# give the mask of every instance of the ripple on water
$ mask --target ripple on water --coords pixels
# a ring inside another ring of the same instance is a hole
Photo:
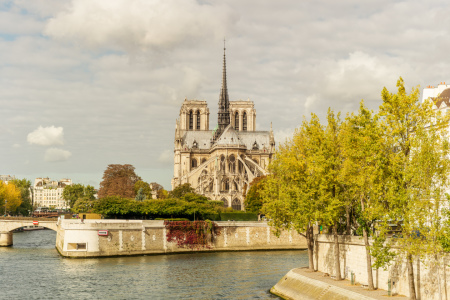
[[[308,265],[307,253],[303,251],[235,252],[169,255],[91,259],[67,259],[60,257],[54,247],[56,234],[50,230],[14,233],[14,247],[0,248],[0,289],[5,299],[177,299],[266,299],[277,298],[268,292],[273,285],[292,268]]]

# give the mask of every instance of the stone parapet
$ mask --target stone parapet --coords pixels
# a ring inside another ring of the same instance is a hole
[[[103,220],[61,220],[60,227],[58,231],[56,246],[61,255],[67,257],[92,257],[161,254],[194,252],[187,248],[180,248],[173,242],[167,242],[166,231],[163,221],[129,220]],[[199,252],[218,251],[239,251],[262,250],[307,249],[305,238],[294,231],[283,231],[279,238],[273,234],[266,222],[226,222],[217,222],[221,230],[221,234],[216,237],[210,248],[206,249],[194,249]]]
[[[447,254],[439,254],[437,258],[421,259],[420,265],[420,294],[422,300],[435,299],[445,299],[445,295],[450,289],[450,284],[446,282],[446,278],[450,275],[450,268],[448,263],[450,259]],[[366,286],[368,282],[365,246],[362,237],[352,236],[339,236],[339,242],[341,274],[342,278],[349,279],[352,272],[356,282]],[[397,257],[386,270],[382,269],[373,269],[372,272],[375,287],[386,290],[388,289],[388,281],[391,280],[393,293],[409,296],[409,288],[407,275],[406,260],[402,257]],[[335,262],[333,236],[321,234],[316,236],[317,240],[314,257],[319,258],[315,262],[318,271],[334,275],[334,266]],[[414,271],[416,287],[417,290],[417,258],[414,258]],[[372,244],[372,239],[368,241]],[[374,258],[372,258],[372,263],[374,262]]]

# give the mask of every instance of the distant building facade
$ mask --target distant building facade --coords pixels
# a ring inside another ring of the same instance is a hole
[[[64,187],[68,185],[72,185],[72,179],[62,179],[59,181],[50,180],[49,178],[36,178],[34,183],[32,192],[33,196],[33,207],[53,207],[56,209],[66,209],[70,208],[67,202],[62,198]]]
[[[15,178],[14,174],[13,176],[9,175],[0,175],[0,181],[1,181],[7,184],[10,181],[15,179]]]
[[[253,101],[247,100],[229,101],[227,86],[225,49],[224,48],[222,86],[219,99],[218,124],[214,130],[209,130],[209,109],[206,101],[185,99],[181,107],[179,117],[176,121],[176,126],[174,144],[174,176],[171,183],[173,188],[188,182],[196,191],[212,200],[219,200],[223,202],[225,207],[231,207],[237,210],[244,210],[243,188],[255,178],[267,174],[267,168],[275,150],[275,141],[271,125],[269,131],[256,131],[256,112]]]
[[[434,100],[433,101],[435,106],[434,109],[441,110],[445,110],[445,112],[450,111],[450,84],[446,84],[445,82],[442,82],[435,87],[430,85],[423,89],[422,96],[422,102],[423,102],[428,99]]]

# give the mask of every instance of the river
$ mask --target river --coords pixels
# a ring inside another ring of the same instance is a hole
[[[57,233],[50,230],[41,230],[15,233],[13,237],[14,243],[13,247],[0,247],[0,299],[207,299],[272,299],[277,298],[268,292],[290,269],[309,265],[306,251],[275,251],[233,252],[125,257],[90,259],[69,259],[60,257],[54,246]]]

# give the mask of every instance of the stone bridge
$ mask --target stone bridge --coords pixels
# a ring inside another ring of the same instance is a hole
[[[58,230],[58,219],[52,220],[40,218],[36,219],[30,218],[9,218],[3,219],[3,217],[0,221],[0,246],[11,246],[13,243],[13,235],[12,231],[18,228],[26,226],[36,225],[32,222],[38,222],[38,225],[56,231]]]

